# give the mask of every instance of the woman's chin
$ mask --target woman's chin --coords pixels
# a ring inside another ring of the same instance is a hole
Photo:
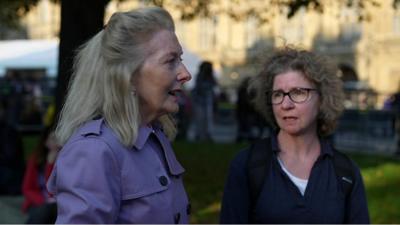
[[[300,134],[301,132],[300,130],[292,127],[288,128],[289,127],[283,127],[285,128],[281,128],[280,130],[285,133],[292,136],[296,136]]]
[[[176,104],[172,104],[167,107],[166,112],[168,113],[173,113],[171,114],[176,113],[179,111],[179,105],[175,103]]]

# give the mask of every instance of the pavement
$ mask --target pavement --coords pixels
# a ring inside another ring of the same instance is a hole
[[[219,110],[213,119],[214,123],[213,121],[211,132],[211,138],[213,142],[218,143],[230,143],[235,142],[237,131],[237,124],[234,112],[233,110]],[[192,122],[189,126],[187,133],[186,138],[189,142],[195,142],[195,124],[192,120]]]
[[[25,214],[21,211],[21,207],[23,200],[23,196],[0,196],[0,223],[3,224],[24,224],[27,218],[27,214]]]

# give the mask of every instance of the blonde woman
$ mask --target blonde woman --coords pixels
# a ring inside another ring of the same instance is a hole
[[[177,96],[182,89],[183,84],[192,78],[181,61],[182,48],[175,34],[173,21],[169,13],[162,8],[152,7],[120,13],[115,13],[106,26],[80,49],[75,59],[73,79],[56,130],[56,135],[63,147],[57,159],[54,170],[48,183],[48,189],[55,195],[58,209],[57,223],[180,223],[189,223],[190,205],[182,181],[183,168],[176,158],[169,141],[174,137],[176,130],[170,114],[178,111]]]

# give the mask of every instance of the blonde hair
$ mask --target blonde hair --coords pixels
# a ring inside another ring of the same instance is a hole
[[[327,58],[309,51],[294,48],[287,46],[277,50],[272,56],[268,58],[261,72],[251,80],[248,91],[253,91],[255,95],[253,103],[256,109],[261,113],[274,129],[279,129],[273,113],[272,106],[269,102],[270,96],[272,90],[275,77],[280,74],[289,71],[299,71],[311,82],[315,85],[317,90],[320,94],[321,102],[317,119],[317,125],[318,133],[322,136],[326,136],[330,134],[334,131],[338,119],[344,108],[343,102],[344,96],[341,79],[336,75],[337,67],[330,61]]]
[[[120,12],[113,14],[105,28],[98,33],[86,43],[80,47],[74,61],[73,72],[65,103],[60,113],[60,117],[56,129],[56,136],[62,146],[82,124],[97,117],[103,117],[110,128],[114,131],[121,142],[128,147],[134,144],[138,135],[138,131],[141,121],[138,100],[132,89],[132,81],[146,58],[147,54],[146,44],[154,34],[161,30],[175,31],[173,20],[170,14],[164,9],[157,7],[148,7],[126,12]],[[165,132],[170,139],[174,138],[176,131],[175,123],[168,114],[159,118]]]

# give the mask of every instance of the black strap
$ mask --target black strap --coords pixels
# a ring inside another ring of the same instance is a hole
[[[249,151],[249,157],[247,163],[247,170],[249,190],[250,202],[250,206],[249,211],[250,219],[252,218],[253,208],[255,205],[262,188],[263,184],[265,181],[265,177],[270,164],[272,159],[271,142],[270,138],[263,138],[265,139],[260,139],[256,141],[250,146]]]
[[[338,179],[342,186],[343,192],[345,195],[346,199],[346,203],[349,198],[354,182],[354,178],[355,176],[354,171],[351,160],[348,156],[334,149],[333,162],[335,172]]]

